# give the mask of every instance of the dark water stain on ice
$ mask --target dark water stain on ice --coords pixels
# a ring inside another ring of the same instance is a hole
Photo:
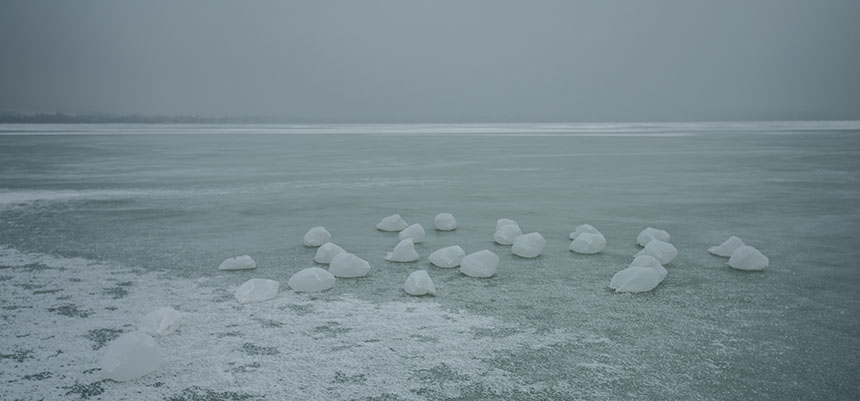
[[[309,305],[299,305],[291,304],[286,307],[291,310],[294,313],[300,316],[303,316],[311,314],[314,312],[313,307]]]
[[[112,299],[118,299],[126,297],[128,295],[128,291],[124,287],[120,286],[115,286],[117,287],[104,288],[103,293],[112,297]]]
[[[62,289],[50,289],[48,290],[38,290],[31,292],[35,295],[46,294],[54,294],[60,292],[62,292]]]
[[[282,322],[270,319],[255,318],[254,320],[260,323],[263,328],[279,328],[283,326],[285,324]]]
[[[180,393],[167,398],[167,401],[241,401],[260,398],[260,397],[245,393],[227,392],[216,392],[212,390],[206,389],[197,386],[193,386],[185,389]]]
[[[327,325],[315,327],[313,330],[315,333],[319,333],[323,335],[323,337],[335,337],[341,334],[347,333],[352,330],[350,328],[338,327],[341,325],[337,322],[328,322]]]
[[[94,383],[84,384],[76,383],[71,386],[66,386],[62,388],[70,390],[64,395],[70,395],[75,394],[81,399],[85,399],[102,394],[104,392],[104,388],[102,386],[103,381],[93,382]]]
[[[241,352],[242,351],[249,355],[276,355],[280,353],[276,347],[266,347],[257,345],[250,343],[244,343],[241,348]]]
[[[28,375],[23,376],[23,379],[28,380],[34,381],[38,381],[45,380],[52,377],[53,373],[48,371],[44,371],[39,373]]]
[[[86,318],[92,315],[93,312],[86,310],[82,310],[77,307],[77,305],[71,304],[67,304],[56,307],[48,308],[48,311],[61,315],[71,317],[75,317]]]
[[[101,329],[97,329],[89,330],[84,337],[94,342],[91,349],[96,350],[100,349],[103,347],[109,342],[119,337],[124,331],[120,329],[106,328]]]
[[[345,384],[362,384],[366,382],[366,378],[364,374],[350,375],[339,371],[335,372],[334,383]]]
[[[230,369],[230,372],[237,373],[246,373],[257,370],[258,369],[262,366],[259,362],[252,362],[254,363],[243,365],[241,365]],[[229,363],[232,364],[234,363]]]
[[[33,350],[23,350],[21,351],[17,351],[10,354],[0,354],[0,360],[6,359],[10,359],[15,361],[21,363],[28,359],[33,359],[32,353],[33,355]]]
[[[510,336],[521,333],[523,331],[515,328],[481,328],[473,327],[471,329],[474,338],[478,339],[487,337],[492,338],[501,338]]]

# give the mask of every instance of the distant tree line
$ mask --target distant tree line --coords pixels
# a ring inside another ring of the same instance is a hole
[[[78,123],[85,124],[174,124],[238,124],[271,123],[284,122],[273,118],[250,116],[213,117],[191,116],[152,116],[134,114],[130,115],[85,114],[49,113],[24,114],[20,113],[0,113],[0,123],[9,124],[74,124]]]

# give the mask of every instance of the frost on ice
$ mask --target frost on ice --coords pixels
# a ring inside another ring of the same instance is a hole
[[[539,256],[546,244],[545,238],[540,234],[536,232],[518,236],[513,240],[512,253],[515,255],[526,258],[533,258]]]
[[[329,272],[336,277],[341,278],[353,278],[366,276],[370,270],[370,266],[368,262],[351,253],[344,252],[335,256],[332,260],[329,266]]]
[[[637,243],[641,246],[647,246],[647,244],[653,240],[658,240],[666,242],[670,241],[670,235],[666,231],[657,229],[650,227],[646,227],[637,237]]]
[[[449,213],[439,213],[434,219],[434,223],[436,230],[443,231],[451,231],[457,229],[457,222],[453,215]]]
[[[404,289],[408,294],[416,296],[427,295],[436,295],[436,290],[433,282],[426,270],[419,270],[410,274],[404,284]]]
[[[279,282],[267,279],[250,279],[241,285],[236,291],[235,296],[240,303],[244,304],[248,303],[261,302],[276,298],[279,291]]]
[[[718,246],[713,246],[708,249],[708,252],[714,255],[724,257],[731,257],[734,251],[740,247],[745,245],[740,238],[735,236],[728,237],[728,239]]]
[[[677,256],[678,252],[676,248],[671,244],[660,240],[654,239],[647,244],[643,249],[638,252],[635,256],[648,255],[652,256],[662,264],[669,264]]]
[[[511,224],[505,224],[497,228],[496,232],[494,234],[494,238],[495,242],[501,245],[512,245],[516,237],[517,237],[523,234],[519,226],[514,222]]]
[[[418,243],[422,242],[425,236],[425,230],[421,224],[416,223],[404,229],[399,233],[398,237],[401,241],[408,238],[412,238],[413,243]]]
[[[643,267],[633,266],[618,272],[611,279],[609,287],[613,289],[617,292],[629,292],[634,293],[645,292],[653,290],[662,280],[660,273],[656,269],[649,267]]]
[[[385,260],[396,262],[413,262],[417,260],[419,256],[414,247],[413,239],[408,238],[407,239],[401,240],[394,248],[392,252],[387,253]]]
[[[254,260],[248,255],[244,255],[238,257],[228,258],[223,261],[219,266],[219,270],[241,270],[252,269],[256,268],[256,264]]]
[[[305,235],[303,241],[305,246],[313,247],[317,247],[322,245],[326,243],[331,239],[331,235],[325,228],[321,226],[311,228]]]
[[[289,279],[288,283],[289,287],[298,292],[319,292],[327,290],[333,287],[336,280],[335,276],[325,270],[318,267],[311,267],[302,270],[296,273]]]
[[[177,329],[181,324],[182,316],[178,311],[169,306],[163,307],[149,313],[143,317],[137,325],[137,329],[152,336],[163,336],[171,333]]]
[[[595,233],[591,232],[582,232],[576,236],[576,237],[570,244],[569,249],[574,252],[581,254],[595,254],[600,252],[605,248],[606,240],[604,236],[598,232]]]
[[[128,381],[144,376],[155,371],[160,367],[162,360],[160,348],[151,336],[140,331],[135,331],[121,335],[108,345],[104,355],[100,362],[100,367],[104,376],[108,379],[119,381]]]
[[[435,266],[443,268],[453,268],[459,266],[462,260],[465,255],[465,251],[459,246],[455,245],[439,249],[429,255],[429,261]]]
[[[661,280],[665,279],[668,272],[662,264],[653,257],[649,255],[641,255],[634,258],[629,267],[647,267],[652,268],[656,270],[660,273]]]
[[[407,227],[408,225],[402,218],[399,214],[393,214],[393,215],[383,218],[376,226],[377,229],[381,231],[400,231]]]
[[[460,272],[471,277],[485,278],[493,276],[497,270],[499,259],[498,255],[489,250],[482,250],[468,255],[463,258],[460,264]]]
[[[343,253],[346,251],[341,247],[331,242],[327,242],[318,248],[316,253],[314,259],[317,263],[325,264],[329,264],[336,255]]]
[[[738,248],[733,252],[728,262],[730,267],[741,270],[762,270],[769,266],[769,259],[754,247],[745,245]]]
[[[589,224],[583,224],[575,227],[575,231],[571,232],[568,239],[574,240],[578,236],[583,233],[595,233],[600,234],[600,232],[593,226]]]

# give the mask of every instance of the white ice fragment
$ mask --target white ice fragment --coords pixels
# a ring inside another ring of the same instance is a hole
[[[404,284],[404,289],[408,294],[416,296],[427,295],[436,295],[436,290],[433,282],[426,270],[419,270],[410,274]]]
[[[318,247],[326,243],[331,239],[331,235],[325,228],[321,226],[311,228],[305,235],[304,238],[304,245],[311,247]]]
[[[769,266],[769,259],[754,247],[744,245],[738,248],[733,252],[728,262],[730,267],[741,270],[762,270]]]
[[[589,224],[582,224],[576,227],[575,226],[575,231],[571,232],[568,239],[574,240],[579,235],[583,233],[593,233],[600,234],[600,232],[593,226]]]
[[[731,257],[733,253],[736,249],[745,245],[740,238],[735,236],[730,236],[728,239],[718,246],[713,246],[708,249],[708,252],[714,255],[725,257]]]
[[[151,336],[141,331],[134,331],[122,335],[110,343],[107,347],[105,353],[100,362],[101,371],[105,378],[117,381],[126,381],[142,377],[156,370],[161,366],[162,358],[160,348]]]
[[[617,272],[611,279],[609,287],[613,289],[617,292],[628,292],[635,293],[651,291],[662,281],[660,274],[656,269],[649,267],[641,267],[635,266]]]
[[[422,242],[425,236],[425,230],[421,224],[416,223],[404,229],[399,233],[398,238],[402,240],[409,238],[413,239],[413,243],[418,243]]]
[[[519,226],[515,224],[507,224],[503,225],[497,229],[493,236],[496,243],[503,245],[512,245],[516,237],[517,237],[523,234]]]
[[[457,229],[457,222],[453,215],[449,213],[440,213],[434,218],[434,222],[436,230],[445,231],[451,231]]]
[[[241,270],[252,269],[256,268],[256,264],[254,260],[248,255],[241,256],[230,258],[225,259],[219,266],[219,270]]]
[[[536,232],[518,236],[514,240],[511,252],[515,255],[526,258],[533,258],[539,256],[546,244],[545,238],[540,234]]]
[[[678,252],[676,248],[671,244],[660,240],[654,239],[647,244],[643,249],[638,252],[635,256],[645,255],[649,255],[653,257],[663,265],[668,264],[677,256]]]
[[[279,289],[279,282],[267,279],[250,279],[241,285],[236,291],[235,296],[239,302],[243,304],[266,301],[277,297]]]
[[[289,287],[298,292],[319,292],[327,290],[334,286],[336,279],[332,274],[325,270],[318,267],[311,267],[302,270],[296,273],[289,279],[288,283]]]
[[[137,323],[137,329],[152,336],[164,336],[169,334],[176,330],[181,325],[182,315],[170,306],[160,308],[147,314]]]
[[[352,278],[366,276],[370,270],[370,266],[368,262],[351,253],[344,252],[337,255],[333,258],[329,266],[329,272],[339,278]]]
[[[576,236],[576,238],[571,242],[569,249],[574,252],[582,254],[595,254],[600,252],[605,248],[606,240],[602,234],[598,232],[594,233],[590,232],[582,232]]]
[[[385,259],[389,261],[398,262],[413,262],[417,260],[419,256],[414,247],[413,239],[407,238],[400,241],[394,248],[392,252],[387,253]]]
[[[483,250],[467,255],[461,260],[460,267],[460,272],[468,276],[481,278],[485,278],[493,276],[497,270],[499,260],[499,256],[491,251],[487,250]]]
[[[432,264],[438,267],[445,268],[453,268],[459,266],[465,254],[464,250],[459,246],[455,245],[439,249],[429,255],[429,259]]]
[[[329,264],[336,255],[347,252],[343,248],[331,242],[327,242],[318,248],[316,253],[314,259],[317,263],[325,264]]]
[[[646,246],[650,242],[655,239],[666,242],[670,241],[670,235],[666,231],[657,229],[650,227],[646,227],[637,237],[637,243],[641,246]]]
[[[660,273],[661,280],[665,278],[668,272],[662,264],[656,259],[652,256],[648,255],[641,255],[634,258],[629,267],[645,267],[652,268],[656,270]]]
[[[507,225],[511,225],[518,226],[517,222],[511,219],[503,218],[501,218],[497,220],[496,230],[498,231],[501,227]]]
[[[383,218],[376,226],[377,229],[381,231],[400,231],[407,227],[408,225],[402,218],[399,214],[393,214],[393,215]]]

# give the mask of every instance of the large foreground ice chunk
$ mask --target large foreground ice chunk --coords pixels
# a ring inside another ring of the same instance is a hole
[[[515,255],[526,258],[533,258],[539,256],[546,244],[545,238],[540,233],[535,232],[519,236],[514,239],[512,249],[512,253]]]
[[[392,252],[387,253],[385,259],[389,261],[398,262],[412,262],[417,260],[419,256],[414,247],[413,239],[407,238],[400,241],[394,248]]]
[[[511,219],[503,218],[501,218],[497,220],[496,228],[497,232],[502,226],[509,225],[513,225],[518,226],[517,222]]]
[[[425,230],[421,224],[416,223],[406,228],[399,233],[398,237],[401,241],[408,238],[412,238],[413,243],[418,243],[422,242],[425,236]]]
[[[660,273],[661,280],[665,279],[668,272],[662,264],[658,260],[653,257],[649,255],[641,255],[634,258],[629,267],[645,267],[652,268],[656,270]]]
[[[236,291],[235,296],[239,302],[243,304],[266,301],[277,297],[279,290],[279,282],[267,279],[250,279],[241,285]]]
[[[311,267],[302,270],[296,273],[289,279],[288,284],[292,289],[298,292],[319,292],[327,290],[334,286],[336,279],[332,274],[325,270],[318,267]]]
[[[459,266],[462,260],[465,255],[465,251],[459,246],[455,245],[439,249],[429,255],[429,259],[432,264],[438,267],[445,268],[453,268]]]
[[[670,241],[670,235],[666,231],[657,229],[650,227],[646,227],[637,237],[637,243],[641,246],[646,246],[650,242],[655,239],[666,242]]]
[[[503,225],[497,229],[493,236],[496,243],[503,245],[511,245],[514,243],[514,239],[523,234],[519,226],[515,224],[507,224]]]
[[[668,264],[677,256],[678,252],[676,248],[672,244],[659,240],[654,239],[647,244],[643,249],[638,252],[635,256],[645,255],[649,255],[655,258],[663,265]]]
[[[574,240],[578,236],[583,233],[593,233],[600,234],[600,232],[593,226],[589,224],[582,224],[577,226],[574,231],[569,234],[569,239]]]
[[[181,314],[170,306],[160,308],[147,314],[138,322],[137,329],[152,336],[162,336],[170,334],[180,326],[182,318]]]
[[[436,290],[433,282],[426,270],[419,270],[410,274],[404,284],[404,289],[408,294],[416,296],[427,295],[436,295]]]
[[[472,277],[484,278],[493,276],[497,270],[499,259],[498,255],[489,250],[483,250],[467,255],[461,260],[460,267],[460,272]]]
[[[100,362],[101,373],[108,379],[119,381],[125,381],[135,379],[146,375],[156,370],[160,367],[162,360],[160,348],[150,335],[140,331],[134,331],[122,335],[110,343],[107,347],[105,353]]]
[[[582,254],[595,254],[600,252],[605,248],[606,240],[604,236],[601,233],[583,232],[576,236],[576,237],[570,244],[569,249],[574,252]]]
[[[336,255],[347,252],[343,248],[331,242],[327,242],[318,248],[316,253],[314,259],[317,263],[325,264],[329,264]]]
[[[740,238],[735,236],[728,237],[728,239],[718,246],[713,246],[708,249],[708,252],[714,255],[725,257],[731,257],[734,251],[740,247],[745,245]]]
[[[329,266],[329,272],[339,278],[352,278],[366,276],[370,270],[370,266],[368,262],[351,253],[344,252],[335,256],[332,260]]]
[[[326,243],[331,239],[331,235],[325,228],[321,226],[311,228],[305,235],[303,241],[305,246],[316,247],[320,246]]]
[[[256,264],[254,260],[248,255],[244,255],[238,257],[228,258],[223,261],[219,266],[219,270],[241,270],[252,269],[256,268]]]
[[[653,290],[662,280],[660,273],[656,269],[649,267],[630,267],[615,274],[611,280],[609,287],[613,289],[617,292],[629,292],[634,293],[645,292]]]
[[[376,226],[377,229],[381,231],[400,231],[407,227],[408,225],[399,214],[393,214],[393,215],[383,218]]]
[[[769,266],[769,259],[754,247],[745,245],[738,248],[733,252],[728,262],[730,267],[741,270],[762,270]]]
[[[445,231],[451,231],[457,229],[457,222],[453,215],[449,213],[439,213],[434,219],[434,223],[436,230]]]

